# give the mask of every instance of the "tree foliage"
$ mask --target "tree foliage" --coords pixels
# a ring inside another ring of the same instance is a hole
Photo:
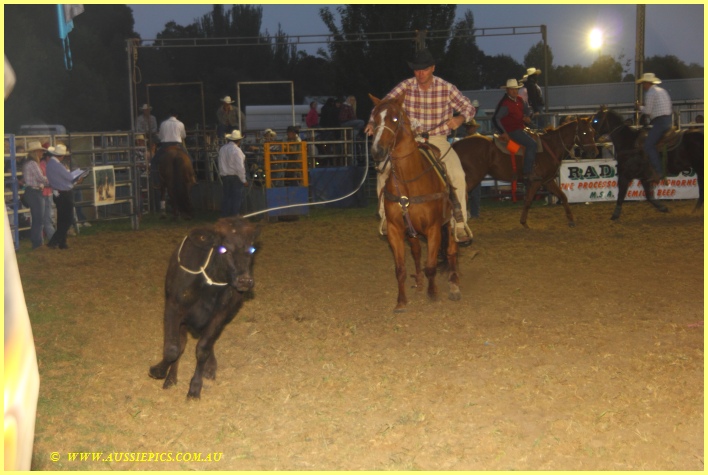
[[[132,11],[125,5],[85,5],[85,11],[74,19],[75,28],[69,35],[74,68],[68,72],[64,66],[63,51],[58,35],[56,5],[5,5],[5,53],[16,73],[17,85],[5,104],[5,130],[17,130],[21,124],[64,124],[69,131],[86,130],[112,130],[129,128],[129,118],[126,53],[126,39],[134,36]]]
[[[488,56],[476,45],[473,6],[455,23],[456,5],[392,5],[362,4],[320,8],[319,17],[333,39],[314,56],[299,50],[279,24],[276,32],[262,31],[263,9],[259,5],[241,4],[229,6],[218,4],[207,14],[184,26],[169,21],[157,36],[160,41],[211,40],[220,47],[138,48],[134,71],[138,106],[149,98],[159,121],[165,118],[170,108],[177,108],[188,127],[201,122],[203,106],[207,125],[213,125],[220,97],[236,95],[238,82],[294,81],[296,103],[302,103],[305,96],[355,95],[360,105],[357,112],[364,120],[370,111],[368,93],[381,97],[399,82],[413,75],[407,62],[416,52],[416,31],[434,32],[424,42],[437,60],[436,74],[465,90],[501,87],[510,78],[521,78],[528,66],[543,69],[550,85],[567,85],[634,80],[629,71],[629,60],[603,55],[589,66],[555,66],[550,46],[547,51],[549,64],[545,66],[541,41],[530,47],[521,64],[507,54]],[[60,123],[70,131],[128,130],[133,109],[129,104],[127,48],[129,38],[137,38],[132,12],[126,5],[85,5],[85,12],[74,19],[75,29],[69,34],[74,65],[70,72],[64,68],[62,47],[57,34],[56,5],[5,5],[5,52],[17,75],[17,85],[5,104],[6,131],[16,131],[21,124]],[[693,63],[688,65],[674,56],[653,56],[645,60],[644,69],[664,79],[703,77],[703,67]],[[283,86],[249,86],[241,91],[242,106],[290,103],[290,89]],[[225,45],[225,38],[238,38],[245,46]],[[203,103],[199,85],[204,89]]]

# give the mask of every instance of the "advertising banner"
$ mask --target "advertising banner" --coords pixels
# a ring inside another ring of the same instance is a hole
[[[570,203],[608,201],[616,201],[618,188],[617,165],[615,159],[603,159],[587,160],[577,160],[563,161],[560,169],[560,185]],[[692,170],[675,176],[667,176],[655,189],[655,197],[660,200],[673,200],[694,199],[698,198],[698,187],[696,173]],[[626,200],[645,200],[644,190],[639,180],[633,180],[627,192]]]

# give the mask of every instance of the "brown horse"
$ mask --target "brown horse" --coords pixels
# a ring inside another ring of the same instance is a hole
[[[584,153],[593,158],[599,153],[595,143],[593,128],[588,118],[569,121],[555,129],[549,129],[539,136],[544,151],[537,153],[533,173],[543,179],[531,182],[526,186],[524,206],[520,221],[523,226],[528,228],[526,221],[533,198],[542,185],[551,193],[559,198],[564,208],[569,226],[575,227],[574,219],[567,198],[555,180],[563,158],[571,152],[576,144],[582,148]],[[473,135],[452,144],[459,157],[466,175],[466,186],[468,192],[477,186],[488,174],[498,180],[511,182],[518,179],[510,155],[502,151],[494,142],[492,138],[480,135]],[[516,170],[523,170],[523,146],[519,152],[521,156],[516,156]]]
[[[180,145],[172,145],[164,148],[161,152],[158,165],[160,180],[160,191],[163,200],[166,192],[169,196],[170,205],[175,220],[181,217],[191,220],[192,214],[192,205],[190,197],[191,189],[196,182],[195,173],[189,156]]]
[[[423,287],[423,271],[421,267],[421,246],[419,233],[427,239],[427,254],[424,273],[428,280],[428,296],[432,299],[437,298],[438,290],[435,282],[438,254],[443,226],[447,226],[449,235],[453,235],[451,216],[450,190],[440,177],[434,164],[423,154],[414,138],[409,119],[402,107],[404,96],[391,100],[382,101],[370,95],[375,107],[373,114],[374,120],[374,136],[371,150],[373,159],[379,163],[389,159],[391,170],[383,189],[385,214],[387,223],[387,237],[394,256],[396,277],[398,282],[398,300],[394,312],[403,312],[407,303],[405,288],[406,273],[405,264],[405,237],[409,241],[415,265],[416,290],[421,291]],[[446,253],[449,276],[449,298],[456,301],[461,298],[457,265],[457,242],[449,238]]]

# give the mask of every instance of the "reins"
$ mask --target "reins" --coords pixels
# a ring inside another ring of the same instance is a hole
[[[184,271],[190,274],[195,275],[203,274],[208,285],[223,286],[229,285],[227,283],[215,282],[210,278],[206,272],[206,269],[210,262],[213,252],[213,246],[210,250],[205,263],[198,271],[193,271],[184,267],[181,263],[180,256],[182,248],[188,237],[187,235],[183,240],[177,253],[177,261],[180,268]]]

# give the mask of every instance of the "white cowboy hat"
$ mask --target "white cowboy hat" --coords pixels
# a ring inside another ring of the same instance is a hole
[[[145,140],[145,138],[144,134],[136,134],[134,138],[136,139],[134,140]]]
[[[221,101],[222,102],[229,104],[232,104],[233,102],[230,96],[226,96],[222,98]]]
[[[54,150],[49,150],[52,155],[57,156],[63,156],[70,155],[70,152],[68,152],[65,145],[63,144],[58,144],[52,149]]]
[[[47,149],[43,147],[40,141],[30,141],[27,146],[26,152],[30,152],[38,150],[47,150]]]
[[[642,77],[640,79],[636,80],[636,84],[639,84],[645,82],[649,82],[653,84],[660,84],[661,80],[660,79],[656,77],[654,73],[644,73]]]
[[[143,104],[141,108],[141,110],[150,110],[153,108],[147,104]]]
[[[501,89],[518,89],[522,87],[523,87],[523,83],[518,82],[516,79],[508,79],[507,82],[505,86],[501,86]]]
[[[534,75],[540,75],[542,71],[533,67],[529,68],[528,68],[525,76],[523,77],[526,77]]]
[[[243,140],[243,137],[241,133],[240,130],[233,130],[231,134],[227,134],[225,135],[225,139],[233,141]]]
[[[271,129],[269,128],[263,132],[264,137],[265,136],[270,136],[277,137],[277,133]]]

